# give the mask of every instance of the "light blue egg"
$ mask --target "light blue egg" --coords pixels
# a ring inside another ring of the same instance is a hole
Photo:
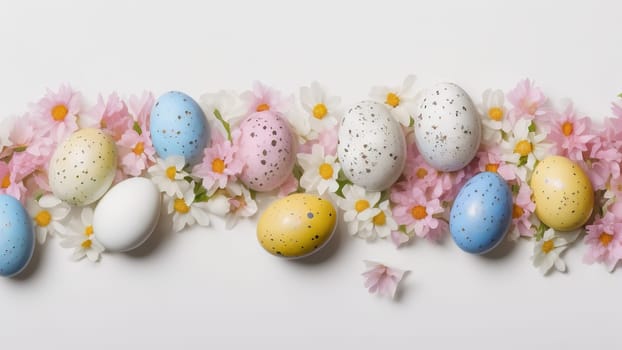
[[[10,277],[16,275],[24,269],[33,255],[35,243],[33,229],[30,217],[20,202],[13,197],[5,194],[0,194],[0,276]]]
[[[513,203],[510,189],[505,180],[495,173],[489,172],[482,172],[471,178],[458,193],[450,212],[450,232],[455,243],[464,251],[475,254],[482,254],[491,250],[503,240],[511,224]]]
[[[150,130],[153,145],[159,157],[165,159],[171,156],[183,156],[187,164],[196,164],[202,160],[203,150],[209,142],[210,137],[209,128],[204,113],[197,103],[189,96],[179,91],[171,91],[159,97],[152,109],[150,117]]]

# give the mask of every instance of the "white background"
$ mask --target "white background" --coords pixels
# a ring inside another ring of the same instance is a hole
[[[328,249],[312,259],[296,262],[279,260],[263,252],[254,238],[254,222],[248,222],[227,233],[220,223],[210,229],[196,229],[173,235],[162,229],[141,251],[130,255],[106,255],[100,264],[73,263],[55,238],[39,250],[29,270],[20,279],[0,279],[0,346],[4,349],[35,348],[107,348],[112,344],[154,349],[222,347],[267,348],[311,348],[317,345],[365,349],[386,348],[390,345],[416,349],[440,348],[559,348],[620,348],[622,270],[609,275],[601,265],[588,266],[580,263],[584,248],[580,243],[566,255],[570,273],[543,277],[530,265],[531,243],[524,242],[499,248],[492,256],[476,257],[461,253],[448,238],[441,246],[422,241],[398,251],[388,242],[368,243],[349,237],[344,230]],[[24,112],[28,103],[42,96],[46,88],[69,82],[94,102],[97,93],[117,91],[124,95],[149,89],[158,94],[175,88],[195,95],[224,88],[244,91],[256,78],[290,93],[317,79],[350,104],[366,97],[371,86],[379,84],[398,85],[408,73],[417,73],[419,88],[441,81],[453,81],[464,87],[478,102],[485,87],[510,88],[523,77],[532,77],[554,101],[570,96],[580,111],[597,119],[609,114],[609,104],[622,89],[621,2],[612,1],[558,2],[528,1],[379,1],[374,3],[322,1],[226,1],[195,3],[180,1],[143,2],[117,1],[6,1],[0,5],[0,113],[3,117]],[[368,294],[362,285],[363,259],[377,260],[410,270],[396,302]]]

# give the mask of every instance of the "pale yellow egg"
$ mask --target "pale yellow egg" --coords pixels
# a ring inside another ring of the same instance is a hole
[[[559,156],[549,156],[537,165],[531,178],[530,185],[533,192],[533,200],[536,206],[535,213],[544,224],[558,231],[570,231],[580,228],[588,221],[592,213],[594,205],[594,192],[591,182],[581,167],[565,157]]]
[[[300,193],[287,196],[272,203],[260,216],[257,227],[257,237],[263,248],[271,254],[284,257],[297,258],[309,255],[320,249],[329,241],[336,227],[336,211],[334,207],[328,200],[309,194]]]

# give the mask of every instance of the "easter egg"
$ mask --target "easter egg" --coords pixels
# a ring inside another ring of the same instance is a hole
[[[59,145],[55,151],[50,161],[48,176],[51,189],[56,197],[73,205],[81,206],[90,204],[98,200],[110,187],[115,177],[117,164],[117,149],[112,138],[99,129],[88,128],[76,131]]]
[[[489,172],[482,172],[469,179],[459,192],[452,206],[450,213],[450,233],[455,243],[464,251],[475,254],[482,254],[491,250],[503,240],[511,224],[513,203],[511,191],[505,180],[495,173]]]
[[[156,227],[160,213],[161,201],[160,191],[150,180],[145,178],[135,177],[122,181],[110,189],[101,199],[94,210],[93,221],[93,228],[96,239],[110,252],[125,252],[136,248],[146,241]]]
[[[21,272],[28,264],[33,254],[35,245],[34,233],[31,220],[22,204],[13,197],[5,194],[0,194],[0,276],[11,277]]]
[[[153,107],[150,116],[150,131],[153,145],[159,157],[165,159],[171,156],[183,156],[187,164],[196,164],[201,161],[204,149],[209,142],[210,138],[209,128],[204,113],[197,103],[190,96],[178,91],[171,91],[159,97]]]
[[[481,123],[476,109],[467,93],[460,87],[452,83],[442,83],[437,85],[424,95],[419,105],[414,123],[416,145],[424,160],[431,166],[440,171],[449,172],[464,168],[475,156],[479,148],[481,135]]]
[[[276,200],[260,216],[257,227],[257,237],[262,247],[271,254],[282,257],[293,258],[305,257],[321,249],[331,238],[335,230],[337,213],[333,205],[327,200],[312,194],[298,193]]]
[[[248,187],[256,191],[262,192],[274,190],[283,184],[292,174],[296,155],[295,144],[296,140],[287,121],[278,114],[269,111],[255,112],[241,122],[239,129],[240,133],[238,156],[246,162],[239,179]]]
[[[390,187],[400,176],[404,168],[406,156],[406,146],[405,137],[400,124],[391,116],[387,107],[383,104],[371,101],[363,101],[350,108],[342,119],[338,135],[338,148],[337,153],[345,176],[355,184],[361,186],[370,191],[381,191]]]
[[[533,200],[535,204],[535,214],[544,224],[558,231],[570,231],[580,228],[588,221],[592,213],[594,205],[594,193],[592,184],[582,168],[566,157],[558,156],[549,156],[537,164],[531,177],[530,184],[533,194]]]

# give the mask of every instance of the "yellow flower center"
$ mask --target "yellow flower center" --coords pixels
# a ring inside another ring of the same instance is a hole
[[[10,174],[8,174],[3,177],[1,182],[0,184],[0,188],[5,189],[9,187],[11,185]]]
[[[221,159],[219,158],[215,158],[212,162],[212,171],[216,173],[221,174],[223,173],[226,167],[225,162]]]
[[[604,232],[603,231],[599,237],[599,239],[600,243],[605,247],[607,247],[613,240],[614,235]]]
[[[90,236],[92,235],[94,231],[93,232],[93,227],[94,226],[90,225],[86,227],[85,228],[84,232],[85,236]]]
[[[546,254],[547,254],[554,249],[554,245],[553,240],[546,240],[543,244],[541,248],[542,252]]]
[[[534,104],[529,105],[527,109],[527,110],[530,115],[534,115],[537,110],[538,107],[536,103],[532,103]]]
[[[361,212],[369,208],[370,206],[369,202],[367,200],[361,199],[362,200],[358,200],[355,204],[355,210],[360,213]]]
[[[142,142],[138,142],[133,149],[133,153],[134,153],[139,156],[144,153],[144,143]]]
[[[400,99],[398,95],[392,92],[389,92],[386,97],[386,99],[385,103],[393,107],[395,107],[399,105],[400,103]]]
[[[188,213],[190,208],[188,206],[183,199],[178,198],[174,200],[174,207],[175,211],[179,213],[184,214]]]
[[[385,225],[386,221],[386,217],[385,213],[381,211],[380,213],[373,217],[373,221],[374,225],[378,226],[382,226]]]
[[[573,132],[573,124],[567,121],[568,122],[563,123],[562,127],[562,131],[565,136],[570,136]]]
[[[41,210],[34,218],[34,220],[39,227],[44,227],[48,226],[51,221],[51,214],[46,210]]]
[[[416,206],[411,209],[411,214],[414,219],[419,220],[426,218],[428,214],[427,213],[426,207],[419,205]]]
[[[501,121],[503,118],[503,111],[501,108],[497,107],[493,107],[488,110],[488,114],[489,118],[495,121]]]
[[[81,243],[81,247],[85,249],[90,249],[92,245],[92,241],[89,239],[86,240]]]
[[[424,168],[420,168],[416,170],[416,175],[418,179],[422,179],[426,177],[428,173],[426,169]]]
[[[331,165],[327,163],[322,163],[319,168],[319,170],[318,170],[321,177],[326,180],[331,179],[333,175],[333,169]]]
[[[533,150],[533,146],[532,143],[526,140],[520,140],[515,146],[514,153],[516,153],[520,155],[521,156],[526,156],[530,154]]]
[[[166,169],[166,176],[169,180],[174,181],[176,176],[177,170],[175,166],[171,166]]]
[[[488,163],[487,165],[486,163],[485,170],[488,172],[497,172],[499,167],[499,164],[493,163]]]
[[[524,213],[524,209],[519,206],[515,204],[514,203],[512,210],[512,218],[516,219],[522,217]]]
[[[264,103],[261,104],[260,104],[256,107],[256,111],[259,112],[266,111],[270,110],[270,106],[268,104]]]
[[[313,116],[316,118],[321,120],[322,119],[327,115],[328,111],[326,107],[323,103],[317,103],[313,109]]]
[[[54,121],[55,121],[59,122],[64,120],[68,113],[68,108],[64,105],[60,104],[53,107],[50,113]]]

